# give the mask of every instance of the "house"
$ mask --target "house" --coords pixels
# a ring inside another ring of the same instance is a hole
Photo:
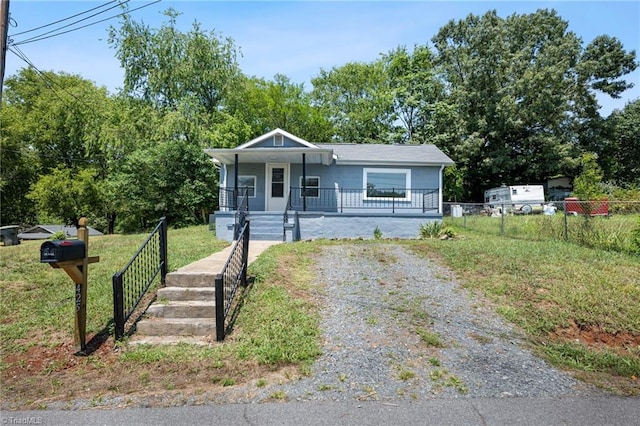
[[[236,215],[243,194],[247,195],[252,239],[263,239],[291,241],[318,238],[371,238],[376,230],[384,237],[414,238],[418,235],[420,225],[430,221],[442,221],[442,178],[444,168],[455,163],[434,145],[338,144],[313,144],[283,130],[276,129],[233,149],[205,149],[219,167],[220,175],[219,210],[213,215],[217,237],[224,240],[232,240],[236,229]]]
[[[22,232],[18,234],[18,238],[25,240],[33,240],[48,239],[54,234],[61,231],[63,232],[67,238],[77,238],[77,227],[70,225],[37,225]],[[104,234],[91,227],[87,227],[89,236],[100,236]]]

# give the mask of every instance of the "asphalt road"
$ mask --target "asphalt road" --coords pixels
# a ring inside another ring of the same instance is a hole
[[[161,408],[103,409],[76,411],[3,411],[1,417],[2,425],[32,424],[51,425],[229,425],[425,425],[623,425],[640,425],[640,398],[604,397],[590,398],[486,398],[440,399],[399,403],[369,402],[326,402],[234,404]]]

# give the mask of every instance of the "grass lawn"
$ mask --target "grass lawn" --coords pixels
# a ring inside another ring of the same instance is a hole
[[[457,228],[458,238],[449,241],[423,240],[409,243],[413,250],[423,256],[437,258],[455,272],[465,287],[489,297],[495,302],[497,311],[527,332],[536,351],[557,366],[578,371],[578,377],[622,394],[640,395],[640,260],[639,256],[588,248],[560,241],[529,241],[501,237]]]
[[[315,255],[323,244],[368,244],[364,242],[334,242],[318,241],[271,246],[249,269],[256,281],[247,294],[233,332],[224,343],[209,347],[182,345],[171,347],[139,347],[115,346],[111,337],[89,356],[73,355],[73,285],[64,272],[39,263],[39,241],[0,249],[0,290],[3,294],[0,309],[2,401],[6,407],[45,408],[52,402],[83,398],[99,403],[110,396],[128,394],[162,395],[166,403],[167,395],[196,397],[206,391],[241,383],[255,383],[256,387],[309,374],[309,366],[319,354],[321,289],[316,288],[311,267]],[[437,259],[454,271],[463,285],[494,300],[497,311],[526,331],[534,348],[556,365],[576,371],[581,378],[625,395],[640,395],[640,261],[637,256],[586,248],[558,241],[527,241],[480,234],[468,229],[456,229],[458,237],[448,241],[433,239],[389,243],[405,244],[421,256]],[[88,337],[105,330],[112,317],[111,275],[126,263],[146,235],[96,237],[90,240],[90,254],[102,260],[89,268]],[[218,241],[204,226],[168,231],[170,271],[215,252],[228,243]]]

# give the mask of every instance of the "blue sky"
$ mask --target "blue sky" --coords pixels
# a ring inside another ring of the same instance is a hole
[[[136,20],[141,20],[153,27],[159,27],[165,17],[160,13],[171,6],[182,13],[177,22],[181,30],[188,31],[194,21],[200,22],[203,28],[233,39],[242,53],[239,62],[244,74],[270,79],[279,72],[310,89],[310,80],[322,70],[342,65],[350,61],[370,61],[401,45],[428,44],[437,31],[451,19],[462,19],[471,13],[480,15],[495,8],[502,17],[517,13],[530,13],[541,8],[554,8],[569,24],[569,29],[581,37],[585,45],[598,35],[607,34],[619,38],[626,49],[640,54],[640,1],[410,1],[406,2],[380,1],[211,1],[164,0],[132,13]],[[122,85],[123,73],[112,49],[107,45],[107,30],[110,25],[118,25],[118,19],[108,21],[59,36],[21,45],[20,49],[38,69],[78,74],[114,92]],[[95,7],[108,1],[10,0],[12,23],[9,35],[32,29]],[[599,96],[602,115],[607,115],[614,109],[624,107],[625,103],[640,97],[640,70],[626,77],[637,86],[625,92],[621,101]],[[8,51],[5,79],[27,64]],[[53,26],[42,30],[12,37],[15,43],[57,26]],[[152,0],[131,0],[130,9],[144,5]],[[98,17],[103,18],[116,14],[117,8]]]

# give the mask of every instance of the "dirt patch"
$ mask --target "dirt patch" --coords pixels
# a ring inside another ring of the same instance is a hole
[[[556,330],[553,335],[567,340],[578,341],[587,345],[592,346],[608,347],[612,349],[623,350],[640,346],[640,335],[627,332],[609,332],[598,326],[584,325],[578,325],[575,321],[571,321],[570,325]]]

